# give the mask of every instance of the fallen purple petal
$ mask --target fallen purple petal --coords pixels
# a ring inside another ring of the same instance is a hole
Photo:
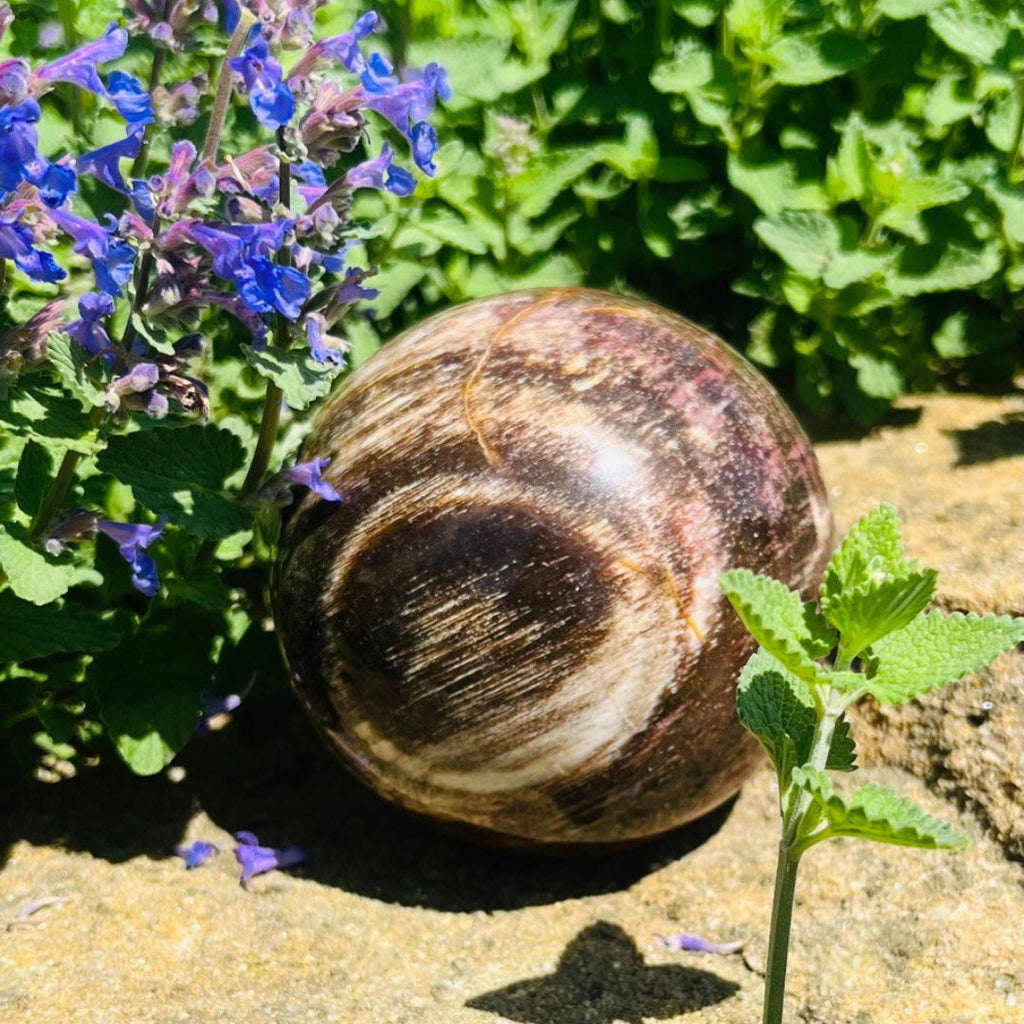
[[[744,945],[742,941],[731,942],[722,944],[711,942],[699,936],[682,933],[671,936],[656,936],[663,946],[676,951],[697,952],[728,955],[741,953]]]
[[[177,856],[184,858],[186,869],[191,870],[206,863],[215,853],[219,852],[219,847],[206,841],[196,840],[190,844],[178,846],[174,851]]]
[[[284,870],[304,863],[309,860],[309,854],[301,847],[294,845],[278,848],[260,846],[255,834],[248,831],[239,831],[235,836],[238,844],[235,850],[236,857],[242,868],[240,882],[242,886],[248,888],[251,879],[257,875],[276,870]]]

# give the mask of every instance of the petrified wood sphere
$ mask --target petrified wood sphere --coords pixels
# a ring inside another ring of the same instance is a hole
[[[719,574],[732,566],[768,573],[801,590],[816,584],[831,546],[831,521],[813,452],[793,417],[762,376],[721,341],[687,321],[653,305],[599,292],[565,289],[515,293],[469,303],[428,319],[389,343],[354,374],[320,412],[302,457],[331,457],[325,477],[345,498],[338,504],[306,495],[285,523],[274,589],[275,614],[295,689],[327,741],[359,778],[395,804],[473,836],[512,845],[569,847],[629,843],[664,832],[714,808],[737,790],[757,754],[736,719],[734,696],[738,671],[755,646],[716,585]]]

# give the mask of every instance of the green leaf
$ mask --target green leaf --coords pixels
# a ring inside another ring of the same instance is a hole
[[[1012,347],[1018,336],[1012,325],[996,317],[967,310],[959,310],[946,318],[932,339],[934,348],[939,355],[947,359],[965,358],[995,349]]]
[[[625,128],[624,140],[620,143],[605,143],[597,148],[596,155],[598,159],[631,180],[636,181],[644,181],[653,178],[657,171],[659,160],[659,151],[658,142],[649,118],[645,114],[633,113],[624,114]]]
[[[840,76],[866,62],[870,54],[867,45],[856,37],[812,31],[786,35],[776,41],[763,54],[764,61],[772,68],[775,81],[787,85],[806,85],[820,83]]]
[[[519,205],[519,213],[528,218],[538,217],[548,210],[556,198],[593,165],[599,157],[591,147],[577,149],[566,149],[534,157],[522,172],[509,180],[509,194],[513,201]]]
[[[858,117],[852,115],[845,124],[836,156],[829,160],[827,172],[829,192],[838,201],[861,198],[870,192],[871,184],[871,173],[874,162],[865,137],[863,121]]]
[[[0,595],[0,662],[22,662],[59,653],[91,652],[111,649],[118,643],[119,634],[111,622],[104,619],[97,613],[72,604],[38,606],[18,598],[10,591],[2,591]]]
[[[902,394],[905,386],[904,378],[897,364],[890,359],[868,352],[859,352],[851,355],[849,360],[850,364],[856,371],[857,385],[860,391],[869,396],[890,401],[894,400]]]
[[[995,148],[1004,153],[1011,154],[1020,138],[1021,119],[1024,114],[1024,102],[1018,89],[1004,93],[994,101],[986,117],[985,130],[987,138]]]
[[[747,194],[764,214],[773,216],[786,209],[797,210],[824,210],[828,207],[826,196],[819,182],[799,182],[796,163],[792,160],[776,159],[764,161],[747,160],[738,154],[730,153],[727,162],[727,174],[732,185]]]
[[[709,48],[697,38],[687,37],[677,42],[672,58],[658,62],[651,71],[650,78],[651,85],[657,90],[663,93],[685,93],[691,90],[710,83],[714,74],[712,54]]]
[[[414,287],[418,285],[428,271],[427,265],[423,262],[395,259],[387,263],[385,267],[374,276],[373,285],[381,293],[372,303],[371,307],[375,316],[379,318],[387,317],[399,307]]]
[[[865,587],[917,569],[916,565],[905,558],[901,537],[901,524],[898,510],[891,504],[883,503],[864,515],[851,529],[825,569],[821,593],[824,608],[848,591]]]
[[[43,386],[33,383],[18,387],[6,396],[0,395],[0,422],[16,435],[35,440],[46,447],[55,458],[60,458],[68,449],[87,455],[94,454],[101,446],[98,433],[89,416],[83,411],[79,402],[55,386]]]
[[[139,632],[125,638],[117,648],[95,658],[89,674],[97,690],[103,720],[122,759],[139,775],[152,775],[163,769],[192,736],[202,708],[201,694],[211,685],[214,666],[211,655],[216,617],[190,613],[180,607],[147,620]]]
[[[826,838],[843,837],[860,838],[897,845],[926,849],[953,849],[966,847],[968,840],[947,824],[932,817],[910,802],[898,796],[892,788],[870,784],[858,789],[846,800],[835,794],[829,777],[823,772],[808,766],[793,769],[792,776],[794,782],[811,795],[820,808],[825,822],[824,834]]]
[[[918,233],[913,229],[917,221],[916,214],[923,210],[946,205],[959,201],[970,193],[970,187],[965,183],[957,180],[935,176],[906,177],[900,181],[890,204],[877,218],[877,225],[890,227],[916,238]]]
[[[976,244],[948,238],[921,246],[908,247],[886,279],[886,286],[895,297],[911,297],[929,293],[972,288],[987,281],[998,273],[1004,263],[998,243],[990,242],[980,247]]]
[[[158,515],[166,515],[174,523],[201,537],[216,540],[245,529],[251,520],[248,511],[228,498],[224,492],[226,479],[243,465],[245,454],[241,442],[228,430],[208,424],[177,428],[159,428],[111,438],[107,448],[98,458],[98,468],[131,487],[137,500]]]
[[[782,29],[789,6],[789,0],[731,0],[725,12],[726,20],[729,28],[738,39],[747,44],[758,48],[766,45],[774,39]]]
[[[1024,619],[956,613],[946,616],[939,612],[930,612],[920,616],[905,627],[882,638],[872,645],[869,671],[864,680],[864,688],[881,702],[902,703],[979,670],[1024,640]]]
[[[895,20],[903,20],[926,15],[940,4],[942,0],[878,0],[876,7],[877,12]]]
[[[970,95],[969,84],[966,80],[955,75],[945,75],[937,81],[928,94],[923,111],[926,122],[938,128],[946,128],[958,122],[974,116],[980,107],[978,101]]]
[[[926,570],[898,575],[843,591],[831,599],[823,599],[822,612],[829,622],[841,632],[844,651],[850,655],[855,656],[884,636],[908,625],[924,610],[934,593],[938,575],[935,570]]]
[[[805,762],[810,756],[818,715],[807,685],[764,650],[759,650],[748,661],[741,672],[737,692],[737,705],[740,722],[759,740],[776,767],[783,789],[787,786],[791,769]],[[855,769],[855,750],[846,719],[841,718],[834,733],[827,764],[830,769],[847,771]]]
[[[306,349],[283,350],[269,346],[258,350],[248,345],[242,345],[242,352],[247,362],[263,377],[272,381],[280,388],[287,406],[295,410],[304,410],[316,400],[328,394],[336,377],[343,371],[343,367],[330,362],[316,362]]]
[[[15,498],[20,509],[28,516],[34,516],[39,507],[44,493],[53,475],[52,461],[49,453],[44,446],[33,440],[29,440],[23,449],[19,460],[15,485]]]
[[[676,0],[672,7],[680,17],[699,28],[705,28],[712,24],[718,17],[722,5],[720,0]]]
[[[825,673],[815,660],[829,654],[835,646],[835,634],[811,603],[803,603],[798,595],[776,580],[755,574],[745,569],[727,571],[719,578],[722,590],[750,632],[766,650],[787,669],[802,679],[811,682],[821,682]]]
[[[85,411],[105,405],[106,391],[93,377],[97,370],[95,362],[90,365],[89,356],[85,349],[63,333],[50,334],[47,347],[49,359],[63,385],[79,402]]]
[[[884,274],[891,266],[894,254],[884,251],[867,251],[860,246],[853,223],[847,219],[828,216],[822,212],[785,210],[772,217],[759,219],[754,225],[755,232],[767,246],[778,254],[797,273],[812,280],[820,280],[830,288],[841,289],[850,284]]]
[[[37,605],[45,605],[62,596],[71,587],[79,583],[100,583],[103,579],[97,572],[68,563],[56,563],[32,547],[11,535],[7,528],[0,526],[0,565],[11,589],[18,597]]]
[[[958,0],[928,11],[928,21],[931,29],[952,49],[980,65],[989,65],[1008,40],[1009,30],[1007,22],[986,11],[981,4],[970,0]]]

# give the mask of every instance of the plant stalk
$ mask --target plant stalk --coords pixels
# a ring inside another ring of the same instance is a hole
[[[798,864],[799,860],[792,856],[790,848],[785,842],[780,840],[770,931],[766,970],[765,994],[762,1020],[764,1024],[782,1024],[790,934]]]
[[[57,473],[44,494],[29,530],[29,542],[37,542],[49,525],[60,506],[68,488],[73,480],[76,468],[82,456],[79,452],[68,450],[65,454]]]
[[[147,165],[150,140],[151,124],[145,126],[139,151],[134,160],[130,172],[130,178],[141,178]],[[158,45],[155,50],[150,72],[148,87],[148,93],[152,101],[155,89],[159,84],[160,78],[166,58],[166,51],[164,47]]]
[[[200,157],[200,163],[215,162],[231,96],[232,84],[232,71],[227,65],[228,60],[237,56],[242,52],[255,17],[242,5],[239,22],[229,41],[224,57],[221,63],[220,76]]]

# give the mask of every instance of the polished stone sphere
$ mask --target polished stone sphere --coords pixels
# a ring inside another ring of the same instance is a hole
[[[273,588],[275,618],[295,690],[323,737],[355,775],[392,803],[469,836],[513,846],[566,849],[627,844],[660,834],[702,815],[734,794],[759,755],[735,717],[735,680],[755,644],[719,591],[718,576],[729,567],[747,567],[810,593],[831,550],[832,523],[811,444],[777,394],[746,361],[716,337],[670,311],[596,290],[556,289],[508,294],[468,303],[427,319],[383,347],[324,404],[305,446],[302,458],[330,457],[324,477],[344,496],[335,504],[310,493],[294,506],[284,524]]]

